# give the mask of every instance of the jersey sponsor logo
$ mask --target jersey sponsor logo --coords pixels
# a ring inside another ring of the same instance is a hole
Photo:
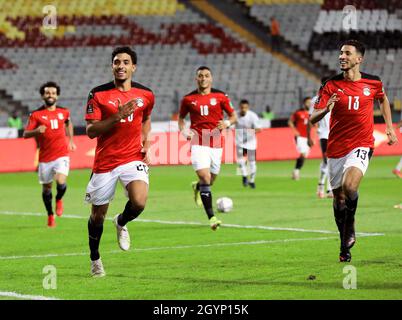
[[[366,87],[364,88],[363,89],[363,94],[366,96],[370,96],[370,92],[371,94],[370,89],[371,88]]]
[[[93,106],[92,104],[88,104],[87,107],[86,113],[89,114],[94,113]]]
[[[109,100],[108,103],[109,103],[116,107],[116,102]]]
[[[48,120],[48,117],[46,116],[42,116],[43,119]]]
[[[210,101],[211,106],[215,106],[217,104],[217,100],[215,98],[211,98]]]
[[[62,120],[64,119],[64,115],[62,113],[58,113],[58,117],[61,121]]]
[[[144,102],[142,98],[136,98],[135,100],[136,104],[138,107],[142,107],[144,106]]]
[[[191,104],[195,106],[197,105],[197,101],[191,101]]]
[[[338,88],[338,91],[344,93],[344,90]]]

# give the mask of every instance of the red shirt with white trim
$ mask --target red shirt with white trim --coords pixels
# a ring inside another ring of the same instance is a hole
[[[55,110],[51,111],[44,106],[43,106],[31,113],[25,130],[33,130],[42,125],[46,125],[46,131],[36,137],[40,148],[39,155],[39,162],[48,162],[53,161],[61,157],[68,156],[69,152],[66,137],[66,125],[70,120],[70,113],[68,109],[58,106],[57,105]]]
[[[309,118],[309,114],[308,110],[300,109],[298,110],[297,110],[291,115],[290,119],[294,124],[301,137],[303,137],[307,138],[307,126]]]
[[[191,140],[191,145],[202,145],[217,148],[222,148],[223,144],[223,138],[220,130],[216,128],[218,124],[218,122],[224,119],[224,111],[229,115],[233,113],[234,111],[232,104],[227,94],[219,90],[212,88],[210,94],[202,95],[196,90],[188,94],[182,99],[179,114],[181,118],[185,118],[188,113],[190,114],[191,128],[196,133]]]
[[[128,91],[121,91],[115,87],[114,81],[95,88],[89,94],[86,110],[85,120],[104,120],[118,112],[118,99],[120,99],[122,105],[130,100],[135,99],[138,107],[133,114],[117,123],[107,132],[97,137],[97,143],[93,168],[93,173],[103,173],[112,171],[115,167],[134,161],[142,161],[144,156],[141,152],[142,146],[142,124],[144,119],[151,115],[155,100],[152,90],[136,82],[132,82],[132,88]]]
[[[383,99],[384,95],[383,84],[378,76],[361,73],[362,79],[355,81],[351,81],[345,80],[343,74],[340,74],[331,78],[323,84],[319,101],[315,106],[316,109],[324,109],[329,98],[336,92],[339,99],[332,110],[330,120],[330,130],[328,140],[327,154],[329,158],[339,158],[344,156],[357,147],[363,147],[374,148],[374,138],[373,134],[374,128],[374,99]]]

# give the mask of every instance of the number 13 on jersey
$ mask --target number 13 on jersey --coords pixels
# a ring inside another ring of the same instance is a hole
[[[348,97],[348,110],[351,110],[352,108],[352,101],[353,103],[353,108],[354,110],[358,110],[359,108],[359,96],[353,96],[355,97],[349,96]]]

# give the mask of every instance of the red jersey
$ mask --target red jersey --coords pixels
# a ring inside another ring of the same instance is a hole
[[[26,125],[25,130],[33,130],[42,125],[46,125],[46,130],[44,133],[37,136],[37,140],[40,148],[39,155],[39,162],[49,162],[64,156],[68,156],[68,147],[66,137],[66,125],[70,120],[70,113],[68,109],[58,106],[53,111],[49,111],[44,105],[30,114],[27,126]]]
[[[212,88],[211,93],[204,95],[201,94],[196,90],[188,94],[182,99],[179,114],[181,118],[185,118],[188,113],[190,113],[191,128],[196,132],[192,139],[191,144],[208,146],[218,148],[222,148],[223,144],[221,132],[217,127],[219,121],[224,119],[223,110],[229,115],[234,112],[230,98],[223,92]]]
[[[330,128],[327,151],[328,157],[333,158],[339,158],[345,156],[352,150],[357,147],[365,147],[374,148],[374,138],[373,134],[374,126],[374,119],[373,115],[374,107],[374,99],[379,99],[384,97],[384,92],[382,83],[379,77],[363,73],[361,73],[361,79],[356,81],[349,81],[345,80],[343,74],[336,75],[323,84],[319,101],[315,106],[316,109],[325,109],[328,99],[336,92],[340,100],[336,102],[332,110],[330,120]]]
[[[136,99],[138,108],[135,109],[134,113],[125,119],[123,119],[107,132],[97,137],[97,143],[94,163],[93,168],[93,173],[101,173],[108,172],[121,165],[134,161],[143,160],[142,147],[142,121],[151,114],[155,100],[153,92],[149,88],[145,87],[138,83],[132,82],[132,88],[128,91],[121,91],[115,87],[114,81],[95,88],[90,92],[87,103],[85,120],[104,120],[118,112],[118,103],[117,99],[120,99],[122,105],[132,99]]]
[[[307,138],[307,126],[309,118],[309,114],[308,110],[300,109],[298,110],[297,110],[291,115],[290,120],[293,122],[301,137],[303,137]]]

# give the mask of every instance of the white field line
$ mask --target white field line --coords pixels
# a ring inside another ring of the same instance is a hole
[[[245,225],[227,224],[223,224],[220,226],[227,228],[257,229],[275,231],[288,231],[310,233],[333,234],[339,234],[335,231],[325,230],[316,230],[297,228],[281,227],[259,226]],[[137,222],[152,223],[168,224],[177,225],[198,225],[202,226],[207,225],[200,222],[178,221],[169,221],[154,219],[136,219]],[[42,213],[18,212],[4,211],[0,211],[0,214],[5,215],[33,216],[40,216],[42,217],[46,214]],[[382,233],[374,233],[356,232],[356,235],[363,236],[382,236],[386,234]],[[61,218],[80,219],[88,219],[88,217],[73,215],[64,214]],[[108,220],[112,220],[112,218],[105,218]]]
[[[28,295],[21,294],[14,292],[6,292],[0,291],[0,296],[3,297],[16,298],[20,299],[35,300],[59,300],[59,299],[51,297],[40,296]]]
[[[198,248],[215,247],[232,246],[251,245],[255,245],[277,243],[283,243],[305,241],[320,241],[332,239],[336,239],[339,237],[318,237],[314,238],[298,238],[290,239],[268,240],[260,240],[244,242],[222,243],[209,244],[191,245],[186,245],[172,246],[160,247],[138,248],[133,249],[132,251],[142,252],[147,251],[161,251],[165,250],[188,249]],[[86,256],[90,254],[87,252],[81,252],[77,253],[52,254],[34,255],[30,255],[8,256],[0,256],[0,260],[6,260],[29,259],[36,259],[56,257],[84,256]],[[113,250],[106,253],[110,254],[121,253],[121,250]]]

